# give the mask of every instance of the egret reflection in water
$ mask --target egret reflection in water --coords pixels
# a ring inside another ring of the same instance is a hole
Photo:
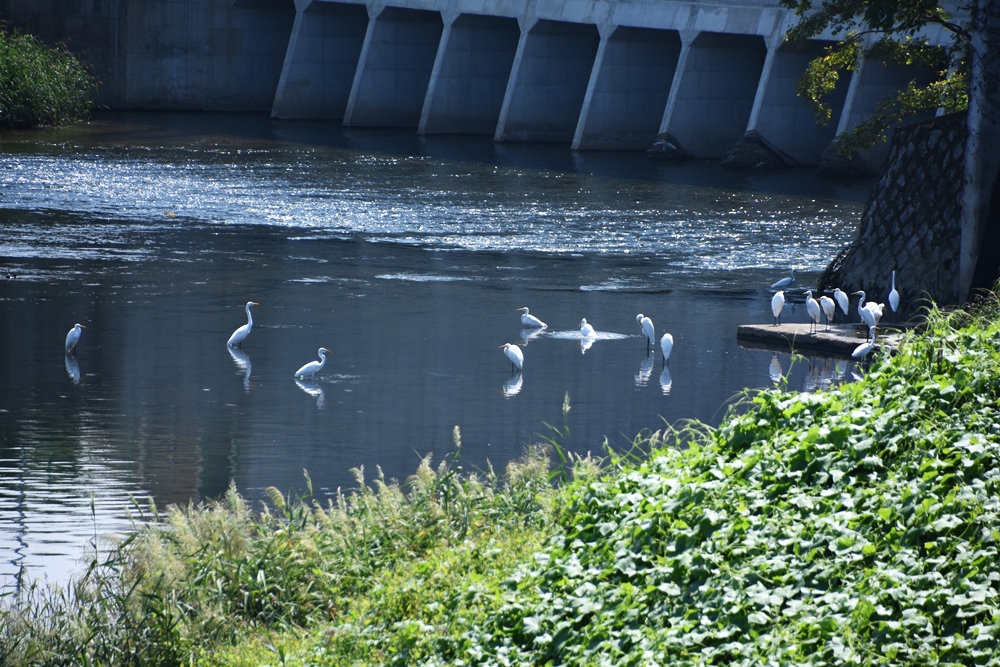
[[[318,408],[322,408],[325,403],[325,391],[314,381],[296,378],[295,382],[298,387],[311,396],[316,397],[316,404]]]
[[[241,350],[227,345],[227,348],[237,368],[244,373],[243,385],[246,392],[249,392],[251,387],[250,382],[252,367],[249,356]]]
[[[531,341],[543,336],[545,333],[544,329],[534,328],[522,328],[520,331],[520,345],[525,346]]]
[[[74,384],[79,384],[81,379],[81,374],[79,365],[75,357],[71,353],[67,352],[65,355],[65,365],[66,371],[73,383]]]
[[[597,338],[591,337],[583,337],[580,341],[581,354],[585,354],[593,345]]]
[[[659,379],[661,390],[664,395],[669,395],[672,387],[672,378],[669,366],[664,366]]]
[[[635,376],[635,385],[638,387],[643,387],[647,385],[651,377],[655,358],[655,354],[648,354],[641,363],[639,368]]]
[[[779,356],[776,352],[772,357],[768,372],[771,380],[775,383],[780,383],[783,377],[783,369],[780,361]]]
[[[506,398],[509,398],[517,395],[521,391],[523,382],[523,373],[518,373],[503,384],[503,393]]]

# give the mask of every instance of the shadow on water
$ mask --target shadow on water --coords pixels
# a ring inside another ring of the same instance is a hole
[[[561,416],[563,396],[571,396],[569,450],[599,453],[605,439],[622,446],[638,431],[689,417],[718,424],[727,401],[747,387],[771,386],[776,376],[793,388],[814,389],[850,379],[850,365],[820,360],[791,366],[788,356],[738,347],[736,325],[769,318],[767,286],[794,264],[805,285],[851,235],[863,197],[849,188],[820,184],[804,172],[746,177],[704,162],[678,167],[655,164],[634,153],[574,153],[561,146],[496,144],[487,138],[422,137],[398,131],[350,130],[328,123],[274,121],[256,114],[101,114],[90,126],[5,136],[0,149],[0,257],[19,277],[0,284],[0,581],[26,563],[35,572],[63,579],[93,534],[123,529],[129,494],[153,497],[160,505],[219,496],[233,480],[250,499],[261,499],[263,488],[301,489],[307,468],[321,496],[354,484],[350,468],[380,465],[389,477],[406,478],[426,453],[450,453],[453,427],[459,425],[468,467],[502,466]],[[650,353],[634,318],[642,311],[676,340],[667,366],[657,345]],[[316,378],[294,380],[291,375],[322,345],[333,350]],[[246,300],[254,300],[254,328],[239,350],[224,343],[245,319]],[[63,337],[75,321],[88,326],[74,357],[63,354]],[[525,370],[514,375],[499,345],[520,340]],[[526,305],[549,325],[545,331],[522,330],[517,309]],[[594,338],[579,335],[582,316],[599,328]]]

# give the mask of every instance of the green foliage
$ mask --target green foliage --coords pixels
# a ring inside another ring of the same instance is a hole
[[[36,586],[20,596],[9,595],[0,611],[0,665],[185,665],[205,648],[228,644],[250,634],[289,632],[348,614],[357,599],[400,563],[418,563],[433,551],[500,533],[537,532],[544,527],[554,491],[548,480],[548,457],[535,447],[501,477],[489,471],[484,476],[460,474],[460,469],[445,462],[434,469],[427,458],[405,485],[385,481],[380,473],[369,487],[361,470],[354,471],[360,487],[351,494],[339,493],[325,508],[310,497],[288,498],[273,488],[266,490],[271,506],[256,515],[233,488],[223,499],[185,508],[171,508],[164,522],[141,527],[102,560],[95,557],[87,574],[67,592]]]
[[[16,32],[9,34],[0,29],[0,128],[25,128],[43,125],[57,125],[89,117],[92,107],[96,83],[79,60],[62,45],[50,49],[34,36]]]
[[[731,417],[700,443],[657,449],[648,461],[579,485],[560,521],[560,532],[511,578],[505,606],[478,635],[477,665],[663,665],[1000,664],[1000,569],[997,565],[1000,526],[1000,325],[974,316],[932,313],[925,333],[906,339],[895,358],[879,360],[863,380],[823,394],[795,394],[773,389],[754,395],[751,410]]]
[[[836,140],[842,152],[868,148],[885,139],[886,130],[909,116],[943,107],[949,112],[967,109],[969,88],[968,33],[953,21],[948,11],[935,0],[822,0],[817,8],[811,0],[780,0],[783,6],[794,9],[801,21],[787,33],[786,40],[797,43],[819,36],[827,30],[841,36],[839,42],[827,48],[825,54],[813,60],[799,81],[797,92],[813,110],[820,125],[829,122],[833,110],[823,98],[832,93],[844,72],[857,71],[863,60],[878,61],[886,65],[893,63],[912,66],[927,78],[912,79],[902,90],[881,100],[870,117]],[[929,24],[943,25],[954,37],[950,45],[930,45],[918,32]]]

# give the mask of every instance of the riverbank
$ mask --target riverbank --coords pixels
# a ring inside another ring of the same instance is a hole
[[[99,664],[305,665],[572,664],[833,664],[851,662],[890,664],[994,664],[1000,612],[995,566],[1000,529],[1000,414],[1000,312],[992,302],[973,314],[931,312],[927,327],[904,336],[894,357],[880,356],[861,380],[822,393],[795,393],[777,389],[754,392],[715,430],[696,425],[641,435],[633,454],[562,461],[550,483],[550,463],[536,447],[503,474],[472,474],[426,462],[404,488],[379,479],[346,496],[323,508],[269,491],[271,510],[255,516],[234,491],[221,503],[170,512],[163,526],[141,531],[99,560],[71,596],[35,591],[0,619],[4,664],[65,664],[84,655]]]

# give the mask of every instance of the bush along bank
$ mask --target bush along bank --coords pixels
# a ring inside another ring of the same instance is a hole
[[[33,36],[17,32],[6,33],[0,24],[0,128],[27,128],[45,125],[58,125],[90,117],[97,81],[87,73],[86,66],[62,45],[50,48]]]
[[[425,463],[405,488],[377,481],[323,509],[272,493],[272,512],[251,515],[234,491],[224,503],[172,511],[166,525],[136,533],[71,596],[27,595],[0,615],[0,662],[15,664],[389,665],[840,665],[1000,665],[1000,564],[997,557],[1000,519],[1000,331],[996,307],[971,314],[931,312],[923,332],[906,336],[893,358],[879,357],[861,380],[823,393],[755,392],[715,430],[700,426],[637,438],[649,455],[615,457],[598,469],[589,459],[569,461],[573,480],[553,488],[546,459],[535,449],[504,476],[471,476]],[[103,628],[97,628],[92,602],[104,599]]]

